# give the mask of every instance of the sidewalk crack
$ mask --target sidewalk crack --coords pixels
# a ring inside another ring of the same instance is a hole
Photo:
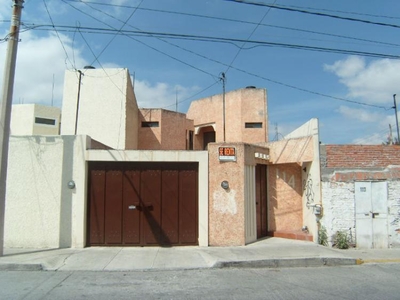
[[[119,250],[110,260],[105,266],[102,270],[105,270],[110,264],[121,252],[123,248],[121,247]]]

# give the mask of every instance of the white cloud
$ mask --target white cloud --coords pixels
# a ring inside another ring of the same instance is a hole
[[[58,37],[54,34],[50,34],[44,37],[37,37],[28,32],[20,35],[21,41],[18,46],[16,71],[13,98],[15,103],[40,103],[50,105],[53,97],[55,106],[60,106],[62,97],[64,76],[65,70],[72,67],[71,63],[78,68],[81,68],[86,64],[79,49],[72,50],[72,41],[67,37],[61,34],[59,34],[68,56],[65,52]],[[6,57],[6,52],[7,44],[4,43],[0,45],[0,57]],[[4,59],[0,59],[0,70],[4,70]],[[3,72],[0,73],[2,83]],[[53,75],[54,77],[54,90],[53,87]]]
[[[381,134],[379,133],[375,133],[373,134],[364,136],[364,137],[357,138],[352,141],[352,144],[367,145],[377,145],[381,144],[386,141],[387,135],[386,137],[385,133]]]
[[[365,109],[359,108],[351,108],[347,106],[341,106],[337,109],[339,113],[347,118],[352,119],[356,119],[363,122],[377,122],[381,120],[384,116],[383,114],[376,112],[371,113]]]
[[[400,61],[385,59],[375,60],[367,63],[364,58],[352,56],[346,59],[337,61],[331,65],[325,65],[324,69],[335,74],[348,89],[348,93],[347,97],[353,98],[357,98],[367,103],[388,106],[392,103],[393,94],[399,93],[400,72],[398,71],[400,67]]]
[[[166,83],[157,83],[154,85],[145,80],[135,80],[135,93],[138,103],[138,107],[149,108],[165,108],[169,110],[175,110],[176,99],[178,99],[178,102],[182,101],[186,99],[191,96],[199,90],[198,86],[188,87],[183,87],[179,85],[172,86]],[[178,109],[182,105],[178,103]]]

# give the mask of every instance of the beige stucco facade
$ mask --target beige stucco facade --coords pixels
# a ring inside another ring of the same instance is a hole
[[[252,143],[267,142],[268,123],[267,120],[267,97],[266,90],[257,88],[250,87],[229,92],[224,95],[220,94],[198,100],[192,102],[187,113],[187,118],[194,120],[195,134],[194,145],[195,149],[204,149],[204,132],[215,131],[215,142],[237,142]]]
[[[198,228],[199,246],[208,246],[208,153],[203,151],[132,151],[110,150],[95,150],[91,149],[95,143],[87,136],[22,136],[10,138],[10,146],[5,217],[5,232],[4,243],[5,247],[24,248],[59,248],[70,247],[81,248],[86,246],[87,224],[88,180],[87,167],[89,162],[197,162],[199,182],[198,195]],[[68,185],[70,181],[76,185],[72,189]]]
[[[128,69],[85,69],[80,72],[66,71],[62,116],[61,136],[36,136],[12,138],[11,147],[12,154],[9,159],[10,179],[7,183],[6,245],[11,246],[26,245],[30,247],[85,247],[86,241],[87,211],[87,175],[89,162],[198,162],[198,228],[199,245],[228,246],[249,244],[259,239],[260,213],[258,203],[261,191],[266,199],[266,210],[261,210],[261,216],[267,225],[268,235],[317,240],[319,215],[317,209],[321,206],[318,121],[314,118],[279,141],[268,143],[267,90],[250,87],[193,101],[187,114],[160,109],[138,109]],[[230,147],[235,149],[235,159],[221,159],[220,147]],[[33,229],[36,239],[24,231],[38,223],[42,227]],[[35,213],[28,216],[28,209],[23,205],[26,201],[35,207]],[[23,223],[16,223],[20,211],[26,216]],[[70,190],[65,185],[73,179],[77,186]],[[48,235],[43,235],[42,230],[50,225],[51,229]],[[262,172],[265,182],[261,180],[257,172]],[[228,182],[229,188],[221,186],[223,181]],[[23,172],[20,166],[19,157],[23,157],[21,162],[24,167]]]
[[[322,206],[320,181],[319,128],[317,119],[312,119],[286,136],[283,140],[266,144],[270,151],[269,184],[268,196],[270,203],[268,220],[274,220],[270,225],[271,231],[275,231],[284,233],[291,232],[298,232],[307,227],[305,231],[312,236],[314,241],[318,241],[318,236],[319,220],[321,216],[318,212],[318,208]],[[270,217],[274,214],[274,218]]]
[[[4,246],[20,248],[49,248],[84,247],[85,243],[87,182],[86,181],[86,148],[90,147],[90,140],[85,136],[22,136],[10,138],[6,198]],[[76,187],[72,189],[68,188],[68,182],[74,181]]]
[[[139,117],[137,104],[131,81],[130,75],[127,69],[86,69],[77,71],[71,70],[65,72],[64,93],[63,97],[61,135],[85,134],[102,143],[114,149],[137,149],[138,139],[138,119]],[[77,130],[75,134],[75,126]]]
[[[256,219],[255,166],[258,164],[268,164],[268,155],[269,151],[267,148],[243,143],[213,143],[209,145],[209,225],[209,244],[215,246],[223,246],[244,245],[253,242],[257,240],[256,227]],[[230,147],[235,148],[236,155],[235,161],[221,161],[219,151],[219,147]],[[222,181],[228,182],[230,188],[222,188]]]
[[[60,108],[36,104],[16,104],[12,106],[10,129],[10,135],[58,135],[60,132],[60,122],[61,112]]]
[[[146,109],[142,108],[140,111],[140,120],[138,138],[139,138],[138,149],[143,150],[149,149],[158,150],[190,150],[190,134],[192,134],[194,130],[193,120],[187,119],[185,114],[162,109]]]

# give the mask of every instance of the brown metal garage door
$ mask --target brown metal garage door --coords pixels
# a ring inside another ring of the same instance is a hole
[[[87,243],[89,245],[172,245],[198,245],[198,163],[108,163],[90,162],[89,167],[88,226]]]

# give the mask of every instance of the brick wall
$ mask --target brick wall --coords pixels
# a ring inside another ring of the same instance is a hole
[[[400,165],[400,145],[325,145],[326,151],[325,166],[328,168],[359,168],[382,167],[386,167],[390,165]]]

